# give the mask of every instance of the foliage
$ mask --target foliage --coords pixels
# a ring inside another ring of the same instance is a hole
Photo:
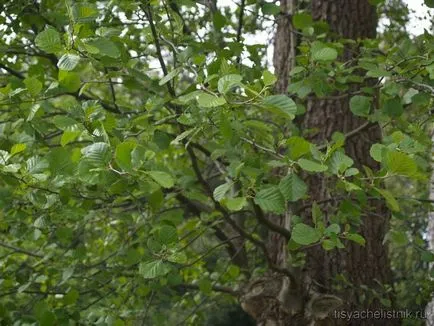
[[[434,256],[425,245],[426,187],[431,165],[429,130],[434,92],[434,41],[428,32],[413,38],[404,33],[395,44],[390,33],[373,40],[326,40],[327,26],[303,12],[293,17],[301,41],[287,96],[272,93],[276,78],[265,64],[266,48],[261,44],[247,45],[242,34],[237,34],[239,10],[205,8],[201,3],[190,1],[43,1],[36,3],[16,0],[3,6],[0,76],[0,171],[1,175],[0,320],[4,325],[61,325],[71,323],[106,325],[131,325],[144,319],[149,325],[204,324],[215,303],[235,304],[237,291],[250,274],[262,274],[269,266],[261,250],[261,238],[267,225],[259,226],[261,213],[283,214],[289,207],[297,214],[310,207],[313,211],[310,226],[295,218],[288,247],[295,264],[302,259],[304,246],[321,245],[324,250],[340,250],[350,241],[366,245],[358,229],[367,210],[367,198],[384,198],[393,213],[392,226],[386,240],[391,249],[397,290],[404,306],[425,304],[433,288],[425,273]],[[312,144],[308,138],[315,130],[299,130],[294,120],[304,113],[308,97],[328,98],[338,91],[350,98],[352,112],[365,121],[360,130],[334,134],[327,144]],[[368,127],[379,122],[385,134],[382,143],[373,145],[369,155],[382,165],[377,172],[357,164],[344,152],[344,143]],[[330,194],[341,202],[330,223],[322,220],[322,204],[309,201],[309,190],[302,178],[309,173],[329,179]],[[279,12],[271,2],[246,1],[243,34],[264,30],[264,22],[275,19]],[[232,240],[244,237],[249,266],[236,263],[227,249]],[[361,50],[352,63],[341,61],[344,44]],[[234,215],[243,219],[243,228],[225,232]],[[366,299],[384,294],[366,289]],[[285,178],[276,178],[275,169],[285,170]],[[410,284],[403,279],[410,270],[413,277]],[[359,91],[353,92],[353,85],[367,84]]]

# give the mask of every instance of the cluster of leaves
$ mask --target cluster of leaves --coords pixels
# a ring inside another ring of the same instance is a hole
[[[79,322],[101,325],[122,325],[150,319],[152,325],[177,324],[180,313],[192,324],[201,324],[200,308],[212,301],[234,302],[237,286],[250,274],[263,272],[267,267],[267,258],[257,254],[264,227],[258,227],[263,213],[282,214],[290,208],[295,213],[288,246],[295,264],[302,264],[305,246],[321,245],[324,250],[340,250],[349,240],[364,246],[365,240],[357,233],[370,198],[384,198],[398,221],[408,222],[408,213],[419,201],[401,202],[402,192],[396,184],[418,187],[426,183],[431,159],[425,155],[431,143],[425,133],[431,118],[434,76],[433,37],[427,33],[415,39],[406,38],[396,45],[384,45],[379,41],[326,40],[327,24],[313,21],[307,13],[295,14],[293,23],[302,37],[288,95],[275,95],[272,91],[276,78],[263,64],[263,45],[244,45],[237,36],[233,13],[207,9],[193,1],[160,1],[60,2],[47,0],[38,5],[15,1],[5,7],[1,65],[0,111],[1,235],[0,319],[3,323],[52,325]],[[359,134],[357,129],[346,134],[335,133],[328,143],[316,144],[308,140],[310,131],[299,131],[293,119],[303,114],[309,96],[328,98],[338,92],[350,98],[351,112],[367,121],[361,128],[380,123],[386,135],[382,144],[373,144],[369,155],[382,166],[378,172],[359,166],[344,151],[345,142]],[[325,222],[321,204],[309,201],[309,190],[302,176],[313,173],[330,181],[330,195],[341,203]],[[432,254],[426,251],[420,227],[408,238],[404,226],[400,224],[387,237],[394,244],[412,248],[412,260],[434,261]],[[263,20],[279,15],[273,4],[248,1],[245,28],[251,32],[262,28],[253,18],[260,13]],[[225,248],[237,238],[244,238],[250,265],[236,263]],[[359,48],[361,54],[349,63],[338,60],[345,46]],[[297,215],[307,208],[312,209],[312,223],[303,223]],[[242,231],[231,229],[234,216],[243,219]],[[240,55],[247,56],[254,66],[236,64]],[[423,303],[429,290],[428,283],[418,300]],[[354,93],[353,85],[369,85]],[[185,314],[185,308],[193,308],[193,313]],[[368,82],[373,78],[380,80],[375,84]],[[281,178],[275,170],[285,171]]]

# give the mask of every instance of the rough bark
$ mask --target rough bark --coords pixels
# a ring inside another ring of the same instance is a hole
[[[390,272],[386,246],[382,243],[388,227],[389,213],[383,201],[371,201],[358,231],[367,239],[365,248],[353,243],[345,243],[345,249],[326,251],[317,246],[306,250],[306,266],[295,274],[296,284],[280,275],[271,273],[264,278],[254,280],[246,287],[242,301],[243,308],[252,315],[260,326],[350,325],[396,325],[398,320],[357,320],[349,322],[344,319],[334,318],[332,311],[336,308],[348,310],[377,309],[381,307],[378,300],[367,302],[361,299],[363,294],[362,286],[381,291],[381,284],[390,284]],[[368,0],[312,0],[311,10],[314,20],[326,20],[330,27],[332,37],[358,39],[375,37],[377,20],[375,7],[371,6]],[[328,99],[312,98],[308,100],[306,114],[298,120],[301,130],[318,130],[310,140],[318,144],[324,144],[336,131],[347,133],[357,128],[367,121],[353,115],[349,109],[349,97],[338,96]],[[286,93],[289,80],[289,72],[294,63],[296,42],[291,24],[291,15],[296,8],[293,0],[282,0],[281,5],[282,12],[279,18],[276,32],[274,57],[275,73],[278,78],[275,89],[278,93]],[[364,165],[374,169],[378,168],[377,163],[370,158],[369,151],[372,144],[381,141],[381,130],[377,125],[362,131],[355,137],[348,140],[345,147],[346,153],[353,158],[359,168]],[[333,181],[320,176],[306,177],[309,188],[310,201],[323,201],[330,198]],[[280,266],[287,266],[286,240],[278,234],[270,232],[268,244],[271,260]],[[289,228],[291,214],[287,213],[285,217],[271,216],[273,223]],[[336,288],[334,281],[338,275],[343,275],[352,285]],[[331,201],[328,206],[323,206],[326,221],[336,208]],[[354,56],[354,52],[345,49],[342,59],[346,61]],[[306,223],[312,223],[310,211],[305,211],[304,219]]]
[[[292,24],[292,15],[294,14],[296,7],[296,0],[281,0],[280,5],[281,13],[277,20],[277,26],[274,41],[273,63],[275,70],[275,74],[277,77],[277,81],[275,85],[275,89],[277,93],[286,93],[288,85],[290,68],[294,66],[295,61],[296,39]]]
[[[370,201],[371,211],[366,211],[361,223],[360,230],[366,241],[365,247],[349,242],[345,244],[345,249],[326,251],[318,247],[311,248],[307,252],[307,260],[305,272],[306,279],[314,281],[318,286],[318,291],[337,294],[344,302],[342,309],[348,310],[377,309],[381,308],[379,301],[367,302],[361,299],[363,292],[359,286],[365,286],[383,292],[380,284],[390,284],[390,274],[387,249],[383,242],[388,226],[389,213],[383,201]],[[375,7],[371,6],[367,0],[313,0],[312,5],[313,20],[326,20],[332,32],[338,37],[354,39],[375,37],[377,20]],[[357,128],[366,121],[355,116],[349,109],[349,97],[325,99],[312,98],[308,101],[307,110],[301,123],[301,130],[312,129],[319,131],[311,138],[313,142],[321,144],[330,139],[333,133],[337,131],[347,133]],[[347,140],[345,147],[346,153],[352,158],[358,167],[367,166],[374,170],[378,168],[377,163],[370,158],[369,151],[372,144],[381,141],[381,130],[377,125],[359,133],[357,137]],[[329,190],[333,185],[330,180],[317,176],[308,177],[311,201],[322,201],[331,197]],[[339,274],[344,276],[352,285],[346,288],[337,290],[334,286],[334,279]],[[357,325],[396,324],[396,320],[367,320],[358,321]],[[331,318],[327,325],[346,325],[347,321]],[[351,59],[354,53],[346,50],[342,59],[347,60]],[[333,204],[325,207],[326,215],[332,213],[334,209]],[[312,219],[309,215],[305,215],[306,222]],[[327,223],[328,216],[324,216]]]

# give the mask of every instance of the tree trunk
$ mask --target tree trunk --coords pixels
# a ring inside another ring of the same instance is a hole
[[[428,239],[428,247],[430,251],[434,251],[434,210],[431,210],[428,215],[427,237]],[[426,317],[426,326],[434,326],[434,297],[428,304],[425,311]],[[432,166],[432,172],[430,183],[429,199],[434,201],[434,166]],[[432,142],[432,153],[434,153],[434,131],[433,129],[431,138]],[[431,263],[430,269],[434,268],[434,267]]]
[[[359,231],[367,241],[365,247],[349,242],[345,243],[345,249],[326,251],[319,247],[313,247],[307,251],[307,261],[305,271],[305,279],[311,280],[317,285],[318,291],[335,294],[344,300],[344,305],[340,308],[349,311],[369,309],[373,310],[383,308],[377,298],[370,301],[362,299],[367,293],[361,289],[363,285],[380,293],[385,292],[381,285],[390,284],[391,279],[387,251],[387,247],[382,243],[388,227],[389,214],[384,202],[376,200],[368,202],[370,209],[362,219]],[[329,24],[331,31],[340,37],[352,39],[375,38],[377,22],[376,8],[370,5],[368,0],[313,0],[312,5],[312,15],[314,20],[325,20]],[[308,101],[307,110],[301,123],[301,130],[313,129],[318,131],[310,140],[315,143],[324,144],[337,131],[347,133],[357,128],[366,121],[355,116],[349,109],[349,96],[330,99],[323,99],[313,98]],[[381,131],[378,125],[360,132],[357,136],[346,141],[345,151],[354,161],[357,167],[367,166],[374,170],[378,169],[378,164],[369,156],[369,151],[372,144],[381,141]],[[331,181],[319,176],[313,176],[308,178],[310,193],[310,200],[319,202],[332,198],[328,192],[334,187]],[[359,320],[356,325],[381,325],[396,324],[398,320]],[[346,287],[341,284],[341,288],[337,291],[334,281],[337,275],[341,275],[352,284]],[[336,207],[331,204],[323,207],[326,222]],[[331,318],[327,325],[347,325],[347,321],[336,318]],[[345,50],[342,60],[346,61],[354,57],[354,52]],[[304,218],[307,223],[311,223],[311,214],[305,214]]]
[[[386,246],[382,243],[388,227],[389,214],[384,202],[378,200],[369,202],[371,208],[361,222],[359,231],[367,241],[365,247],[352,243],[345,243],[345,249],[326,251],[318,246],[306,250],[306,264],[302,271],[295,274],[295,280],[273,273],[264,278],[252,281],[245,293],[256,293],[251,305],[242,302],[243,308],[255,318],[259,326],[347,325],[396,325],[398,320],[352,320],[340,319],[332,311],[338,307],[350,311],[366,309],[379,309],[381,305],[378,299],[369,302],[362,299],[365,293],[361,289],[362,285],[381,293],[381,284],[390,284],[390,273]],[[343,38],[358,39],[375,37],[377,23],[376,8],[370,5],[368,0],[312,0],[312,15],[314,20],[325,20],[329,24],[332,34]],[[309,98],[306,113],[298,122],[302,130],[319,130],[310,140],[318,144],[324,144],[337,131],[344,133],[354,130],[366,121],[355,116],[349,109],[349,97],[340,96],[329,99]],[[295,9],[295,0],[282,0],[275,41],[274,65],[277,78],[276,92],[286,93],[289,79],[289,72],[295,60],[296,39],[292,32],[291,17]],[[377,163],[370,158],[369,151],[372,144],[381,141],[381,131],[379,126],[374,126],[359,133],[357,138],[347,139],[345,149],[347,154],[352,157],[358,167],[367,166],[374,170],[378,168]],[[334,185],[322,176],[309,176],[305,179],[309,187],[310,201],[323,201],[330,198],[330,191]],[[273,262],[283,267],[287,267],[286,240],[280,235],[270,231],[268,248]],[[289,229],[290,217],[289,211],[285,217],[268,217],[274,223]],[[322,206],[325,216],[325,223],[336,207],[330,200],[329,206]],[[341,274],[350,283],[342,284],[339,289],[335,286],[335,278]],[[306,223],[311,223],[311,212],[306,210],[303,217]],[[342,59],[346,61],[355,55],[346,49]]]

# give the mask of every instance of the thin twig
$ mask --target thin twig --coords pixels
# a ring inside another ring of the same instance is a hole
[[[110,77],[108,79],[110,91],[111,92],[112,100],[114,106],[119,112],[120,110],[116,102],[116,96],[114,86],[112,81]],[[108,72],[107,68],[104,68],[105,73],[108,74]]]
[[[284,157],[284,156],[280,154],[275,152],[274,150],[263,146],[258,144],[255,142],[249,139],[244,137],[241,137],[239,138],[246,142],[263,151],[267,152],[271,154],[275,157],[281,159],[285,158]]]
[[[143,5],[140,6],[144,12],[148,19],[155,45],[158,59],[162,70],[165,77],[168,73],[168,71],[164,60],[162,54],[161,46],[159,40],[158,34],[155,26],[153,18],[152,11],[149,4],[147,4],[145,9]],[[176,93],[171,84],[172,83],[166,83],[169,92],[171,96],[175,98],[176,97]]]

